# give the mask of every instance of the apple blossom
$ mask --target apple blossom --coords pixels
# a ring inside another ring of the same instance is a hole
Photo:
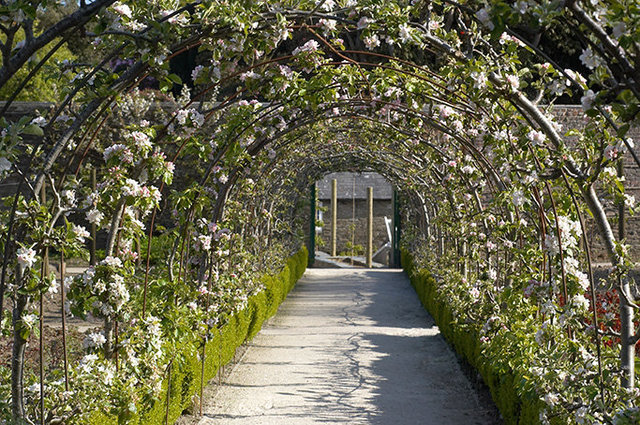
[[[17,259],[18,263],[23,270],[31,268],[35,264],[36,260],[36,251],[29,247],[29,248],[22,247],[17,250]]]

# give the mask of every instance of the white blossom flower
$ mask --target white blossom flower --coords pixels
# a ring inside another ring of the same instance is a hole
[[[121,2],[117,2],[113,4],[113,10],[117,13],[122,16],[126,16],[128,18],[132,18],[132,12],[130,8],[127,4],[119,3]]]
[[[124,282],[124,277],[116,274],[112,276],[112,279],[109,286],[109,300],[111,304],[115,307],[115,311],[120,310],[123,305],[130,299],[130,295],[128,290]]]
[[[212,237],[211,235],[198,235],[198,240],[203,250],[207,251],[211,249],[211,245]]]
[[[511,74],[506,76],[506,79],[508,84],[512,91],[516,91],[519,88],[520,84],[519,77],[516,75],[511,75]]]
[[[90,333],[85,337],[83,341],[83,345],[85,349],[98,348],[102,347],[106,342],[105,336],[101,333]]]
[[[521,207],[525,203],[526,199],[522,190],[515,190],[512,194],[512,200],[513,204],[517,207]]]
[[[311,53],[315,52],[320,49],[318,48],[320,47],[319,43],[315,40],[310,40],[302,46],[295,48],[292,53],[295,56],[300,54],[304,52]]]
[[[53,278],[51,282],[51,284],[47,290],[47,292],[49,295],[53,295],[58,293],[59,287],[60,286],[57,279],[55,278]]]
[[[175,116],[176,120],[180,125],[184,125],[185,124],[189,114],[189,111],[184,109],[179,109],[181,110],[178,110]]]
[[[71,209],[75,207],[76,205],[76,194],[75,190],[63,190],[61,193],[62,202],[65,209]]]
[[[586,79],[579,73],[570,69],[565,69],[564,71],[567,75],[578,83],[581,87],[586,88]],[[566,85],[570,85],[569,81]]]
[[[627,28],[625,23],[623,22],[619,22],[612,26],[612,34],[615,39],[618,40],[623,36],[626,31]]]
[[[22,323],[27,327],[31,329],[35,326],[38,321],[38,317],[34,314],[24,314],[22,317]]]
[[[537,173],[534,169],[534,171],[529,172],[531,173],[523,177],[523,183],[527,185],[531,185],[538,181],[538,177],[539,178]]]
[[[635,203],[636,201],[635,196],[627,194],[624,194],[624,203],[627,208],[631,209],[635,207]]]
[[[336,30],[337,26],[336,21],[332,19],[320,19],[318,23],[320,24],[323,29],[324,34],[326,35]]]
[[[366,47],[370,50],[380,46],[380,41],[379,37],[375,34],[372,35],[364,37],[363,41],[364,41]]]
[[[122,261],[117,257],[111,256],[107,256],[105,259],[100,262],[100,264],[105,265],[107,265],[113,267],[122,267]]]
[[[152,148],[150,137],[146,134],[142,132],[138,131],[131,132],[131,136],[136,145],[140,148],[142,148],[148,150]]]
[[[27,391],[33,393],[40,393],[40,384],[37,382],[31,385],[26,388]]]
[[[469,293],[472,299],[474,300],[478,300],[480,296],[480,292],[477,287],[472,287],[469,291]]]
[[[587,274],[581,271],[577,270],[576,270],[571,273],[572,274],[577,278],[577,280],[579,285],[582,290],[585,291],[590,288],[590,281]]]
[[[589,46],[586,50],[585,48],[579,58],[584,65],[589,69],[593,69],[601,64],[602,60],[594,53]]]
[[[474,83],[473,87],[477,89],[483,89],[486,87],[487,83],[487,77],[486,73],[473,71],[469,76],[473,79]]]
[[[487,278],[488,276],[489,280],[494,281],[497,279],[497,272],[495,269],[491,268],[487,271]]]
[[[573,296],[572,300],[571,298],[571,303],[574,308],[584,311],[589,309],[590,307],[590,301],[584,296],[580,294]]]
[[[204,66],[200,65],[197,65],[193,70],[191,74],[192,81],[194,81],[195,82],[204,69]]]
[[[22,269],[27,269],[31,268],[36,261],[36,251],[31,248],[26,248],[22,247],[17,250],[17,259],[18,263]]]
[[[466,165],[460,169],[465,174],[469,175],[473,173],[475,170],[475,168],[470,165]]]
[[[554,79],[548,86],[548,88],[551,94],[555,96],[562,96],[564,93],[566,89],[566,84],[562,81],[558,79]]]
[[[1,174],[10,170],[12,166],[12,164],[8,159],[4,157],[0,157],[0,174]]]
[[[244,82],[248,80],[259,79],[260,77],[255,71],[251,70],[246,72],[245,72],[240,75],[240,80]]]
[[[439,111],[439,115],[441,119],[446,119],[454,114],[454,109],[446,105],[442,105],[438,107]]]
[[[596,99],[596,95],[593,91],[589,89],[585,93],[580,99],[583,110],[587,111],[588,110],[592,108],[592,105],[595,99]]]
[[[357,23],[357,29],[360,30],[364,29],[372,22],[371,19],[365,16],[364,16],[360,18],[360,19]]]
[[[34,124],[40,127],[44,127],[47,123],[47,120],[43,117],[35,117],[31,122],[31,124]]]
[[[582,406],[576,410],[574,415],[576,423],[579,424],[586,424],[586,420],[587,418],[586,416],[588,412],[588,408],[586,406]]]
[[[88,222],[94,224],[99,225],[99,224],[102,220],[104,218],[104,214],[97,209],[95,208],[90,210],[86,213],[86,218]]]
[[[129,163],[133,162],[133,156],[129,148],[122,144],[114,144],[104,150],[103,155],[105,161],[107,161],[115,155],[119,155],[119,156],[123,162]]]
[[[555,393],[548,393],[544,395],[544,399],[545,403],[551,407],[553,407],[557,405],[560,400],[559,394]]]
[[[122,188],[122,193],[127,196],[129,196],[136,197],[141,195],[141,187],[139,183],[135,180],[128,178],[127,178],[123,187]]]
[[[336,4],[335,0],[325,0],[322,3],[323,0],[316,0],[316,5],[320,4],[322,2],[321,8],[321,9],[325,11],[329,11],[333,10],[336,6]]]
[[[614,160],[618,158],[621,152],[618,145],[608,145],[603,152],[605,157],[610,160]]]
[[[72,228],[71,230],[74,234],[79,243],[84,243],[86,238],[90,237],[90,233],[86,230],[86,228],[80,225],[72,224]]]
[[[514,4],[514,8],[517,12],[521,14],[525,14],[527,11],[529,7],[529,3],[528,2],[523,0],[519,0]]]
[[[532,143],[535,146],[543,145],[546,139],[546,136],[543,131],[532,130],[528,133],[527,137]]]
[[[411,31],[408,25],[406,24],[402,24],[399,28],[399,34],[401,41],[405,43],[409,43],[412,39],[411,35]]]

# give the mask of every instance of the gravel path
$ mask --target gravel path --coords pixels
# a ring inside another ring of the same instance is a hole
[[[494,406],[484,407],[434,323],[421,306],[405,275],[398,270],[309,269],[281,307],[278,313],[253,340],[241,361],[222,385],[205,404],[205,414],[199,424],[258,424],[262,425],[355,424],[487,425],[496,423]]]

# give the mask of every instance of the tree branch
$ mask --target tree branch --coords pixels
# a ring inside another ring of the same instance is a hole
[[[63,18],[40,35],[29,42],[26,40],[25,45],[15,54],[9,58],[5,56],[0,72],[0,87],[4,86],[20,67],[26,63],[32,55],[56,38],[60,36],[69,29],[83,25],[91,19],[99,10],[112,4],[116,0],[96,0],[87,6],[78,10],[71,14]],[[13,37],[7,37],[7,44],[12,45],[9,41]]]

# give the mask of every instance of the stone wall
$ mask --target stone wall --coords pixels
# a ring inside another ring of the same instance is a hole
[[[351,200],[343,199],[338,201],[337,216],[337,252],[340,253],[347,250],[347,242],[351,242],[353,237],[354,244],[366,248],[367,240],[367,204],[366,200]],[[392,203],[390,200],[374,200],[374,210],[373,245],[374,253],[388,241],[388,237],[384,217],[391,219],[393,214]],[[324,247],[318,247],[318,250],[330,253],[331,247],[331,206],[329,201],[322,202],[327,211],[323,215],[324,226],[319,234],[324,242]],[[355,207],[355,217],[354,214],[354,205]]]

